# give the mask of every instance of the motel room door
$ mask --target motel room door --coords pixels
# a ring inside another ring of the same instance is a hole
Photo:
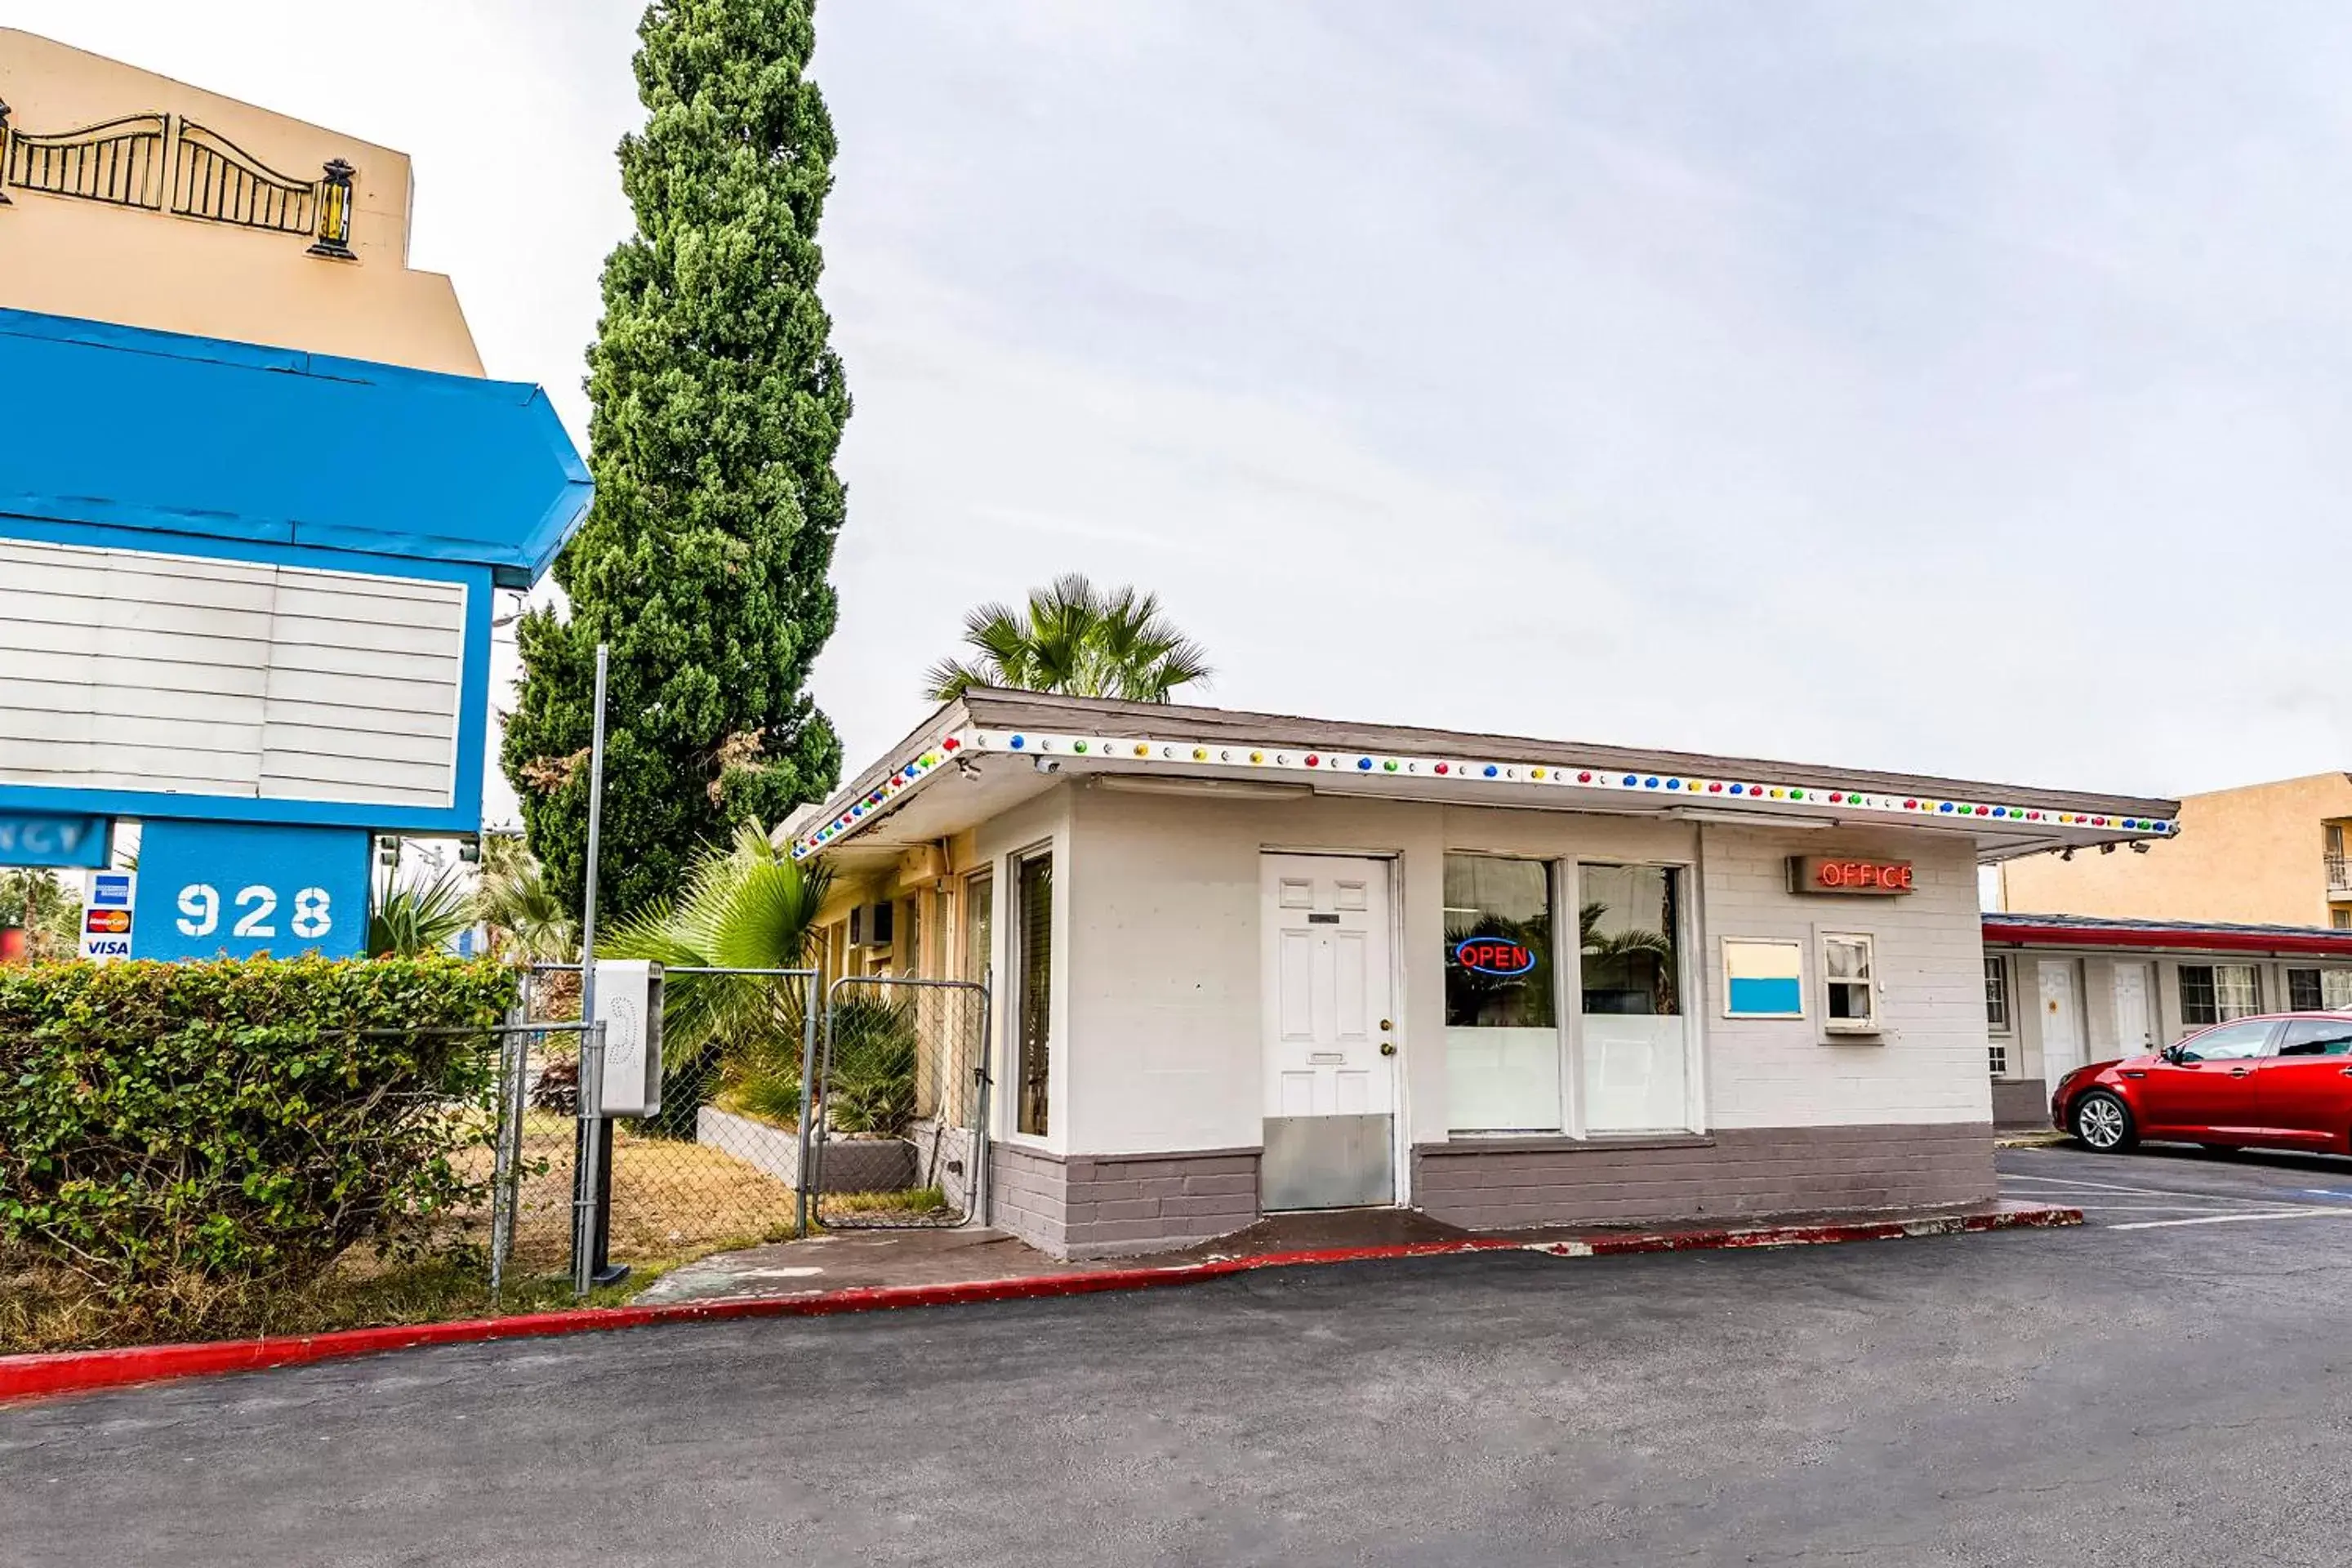
[[[2053,1087],[2062,1076],[2085,1062],[2081,1015],[2077,1001],[2074,961],[2044,959],[2039,962],[2037,972],[2043,1082]]]
[[[2152,1014],[2153,988],[2150,965],[2143,961],[2118,961],[2113,966],[2114,1018],[2118,1053],[2126,1056],[2152,1052],[2157,1048],[2155,1025]]]
[[[1267,854],[1262,857],[1265,1113],[1260,1204],[1267,1211],[1391,1205],[1396,1201],[1394,1133],[1396,1026],[1391,956],[1390,862],[1374,858]]]

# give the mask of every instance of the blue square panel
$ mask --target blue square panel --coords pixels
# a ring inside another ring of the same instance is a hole
[[[169,961],[316,953],[333,958],[363,955],[368,925],[370,833],[365,829],[156,820],[144,824],[139,855],[139,898],[132,926],[132,956]]]

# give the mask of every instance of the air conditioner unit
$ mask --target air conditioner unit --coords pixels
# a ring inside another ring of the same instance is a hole
[[[854,907],[850,912],[848,942],[853,948],[889,948],[893,942],[894,906],[888,901]]]
[[[660,1112],[663,1073],[662,1032],[662,964],[653,961],[600,959],[595,962],[594,1018],[606,1026],[600,1110],[605,1117],[646,1117]]]

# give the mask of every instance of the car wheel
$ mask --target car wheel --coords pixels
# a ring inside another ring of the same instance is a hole
[[[2130,1109],[2116,1095],[2102,1089],[2086,1094],[2077,1101],[2071,1117],[2077,1140],[2095,1152],[2105,1153],[2126,1152],[2137,1142]]]

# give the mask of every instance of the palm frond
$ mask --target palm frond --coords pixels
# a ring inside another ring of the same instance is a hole
[[[1001,603],[982,604],[965,616],[962,639],[974,658],[944,658],[926,674],[928,694],[935,700],[950,700],[976,685],[1168,703],[1181,687],[1205,682],[1212,671],[1203,651],[1164,614],[1158,595],[1129,585],[1100,588],[1082,573],[1066,573],[1030,593],[1021,609]]]
[[[416,956],[439,952],[474,923],[473,901],[462,878],[454,868],[444,868],[427,879],[407,881],[390,889],[368,925],[370,956]]]

